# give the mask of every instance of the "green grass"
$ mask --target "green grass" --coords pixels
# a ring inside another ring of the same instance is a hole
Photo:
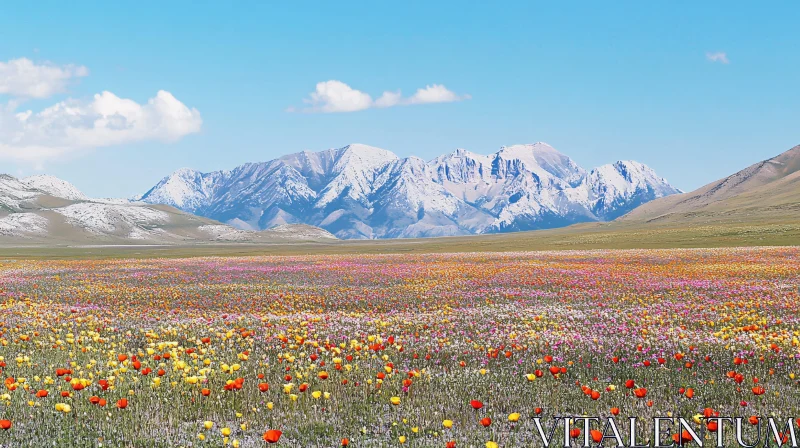
[[[787,246],[800,244],[800,220],[752,223],[696,223],[686,226],[673,223],[662,225],[620,222],[581,224],[558,229],[476,236],[385,240],[258,244],[199,244],[195,245],[102,247],[80,246],[40,246],[0,247],[0,257],[16,259],[64,259],[182,257],[331,254],[426,253],[536,251],[550,250],[696,248],[767,246]]]

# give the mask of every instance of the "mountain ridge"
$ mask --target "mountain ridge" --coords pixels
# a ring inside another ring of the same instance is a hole
[[[704,219],[710,221],[725,219],[733,219],[746,220],[746,214],[765,214],[778,218],[800,213],[800,144],[771,158],[758,162],[721,179],[709,183],[693,191],[655,200],[631,211],[620,218],[620,221],[641,221],[648,222],[678,220],[691,220]]]
[[[262,232],[243,231],[207,218],[199,217],[166,205],[149,204],[121,199],[103,199],[89,198],[68,182],[53,176],[39,175],[19,179],[7,174],[0,174],[0,244],[98,244],[187,244],[221,242],[266,242],[275,241],[336,239],[324,230],[304,225],[281,226]]]

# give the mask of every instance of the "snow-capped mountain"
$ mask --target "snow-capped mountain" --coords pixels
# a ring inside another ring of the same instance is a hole
[[[388,150],[358,144],[317,152],[304,151],[266,162],[245,164],[230,171],[199,172],[183,168],[166,177],[138,199],[148,203],[168,205],[244,229],[257,230],[288,223],[303,223],[321,227],[341,238],[379,238],[460,235],[558,227],[579,222],[611,220],[650,200],[680,192],[648,167],[634,161],[621,161],[586,171],[571,159],[545,143],[505,146],[492,155],[483,155],[460,149],[427,162],[415,157],[400,158]]]
[[[67,181],[52,176],[40,175],[20,179],[0,173],[0,243],[46,243],[65,244],[84,243],[88,244],[105,243],[156,243],[160,244],[218,242],[250,242],[284,240],[314,240],[336,238],[328,232],[311,226],[295,225],[284,226],[263,232],[245,231],[169,207],[120,199],[97,199],[89,198]],[[174,197],[197,200],[186,195],[188,190],[173,189]],[[181,172],[180,176],[188,183],[195,180],[191,173]],[[200,181],[191,192],[204,188]],[[184,207],[192,204],[191,200],[184,200]],[[168,187],[181,184],[171,183]]]

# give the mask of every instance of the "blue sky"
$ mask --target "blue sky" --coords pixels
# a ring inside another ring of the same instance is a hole
[[[205,171],[230,168],[248,161],[261,161],[304,149],[319,150],[358,142],[428,159],[460,146],[479,153],[494,153],[501,145],[546,141],[587,168],[627,158],[646,163],[680,189],[690,190],[800,143],[800,35],[796,31],[800,2],[772,2],[760,7],[754,2],[504,2],[501,7],[484,2],[174,2],[31,2],[7,2],[0,5],[0,63],[4,63],[6,76],[20,76],[19,59],[28,59],[35,69],[58,69],[62,77],[48,78],[50,90],[6,80],[5,91],[0,71],[0,170],[15,175],[46,173],[62,177],[93,196],[128,196],[143,192],[174,169],[185,166]],[[107,131],[76,135],[62,126],[86,126],[40,112],[59,103],[88,114],[95,106],[94,94],[109,91],[111,108],[128,98],[135,102],[127,119],[145,113],[153,122],[128,133],[109,123]],[[370,107],[359,111],[324,113],[326,103],[304,103],[319,83],[334,80],[371,96],[371,106],[385,92],[403,92],[393,107]],[[436,97],[443,102],[415,101],[415,92],[437,84],[454,96]],[[31,110],[36,130],[16,127],[15,115]],[[177,124],[168,122],[176,109],[181,117]],[[162,89],[170,97],[156,97]]]

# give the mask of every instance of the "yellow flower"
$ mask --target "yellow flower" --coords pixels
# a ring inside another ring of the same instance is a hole
[[[508,416],[508,420],[511,422],[517,422],[520,418],[520,414],[518,413],[512,413]]]
[[[394,405],[399,405],[401,401],[400,397],[394,396],[395,397],[391,397],[390,402]]]
[[[485,448],[498,448],[499,445],[495,442],[491,441],[487,441],[485,446],[487,447]]]
[[[237,439],[233,440],[231,444],[233,448],[238,448],[240,445],[240,443]]]
[[[399,438],[399,442],[402,444],[406,442],[406,437],[404,436],[400,436]]]
[[[527,374],[526,377],[528,381],[534,381],[536,378],[535,374]]]
[[[201,433],[199,434],[198,434],[197,438],[201,441],[205,440],[205,435]]]
[[[231,429],[227,427],[225,427],[221,429],[221,434],[226,437],[230,435],[231,433]]]
[[[267,404],[267,408],[270,410],[272,410],[274,406],[273,402],[268,402]]]
[[[480,371],[479,371],[481,375],[485,375],[487,373],[486,369],[480,369]]]
[[[418,433],[419,429],[418,427],[412,427],[412,432],[414,433]]]
[[[452,428],[453,424],[453,421],[448,419],[443,421],[443,426],[446,428]]]
[[[205,421],[204,424],[204,428],[208,430],[209,429],[211,429],[214,425],[215,424],[211,421]]]
[[[298,395],[294,394],[290,394],[289,396],[292,401],[296,401],[298,399]]]
[[[312,392],[312,397],[316,399],[319,399],[321,397],[322,393],[319,391],[316,391]]]
[[[240,426],[241,430],[244,431],[247,429],[247,425],[244,423],[243,422]]]

